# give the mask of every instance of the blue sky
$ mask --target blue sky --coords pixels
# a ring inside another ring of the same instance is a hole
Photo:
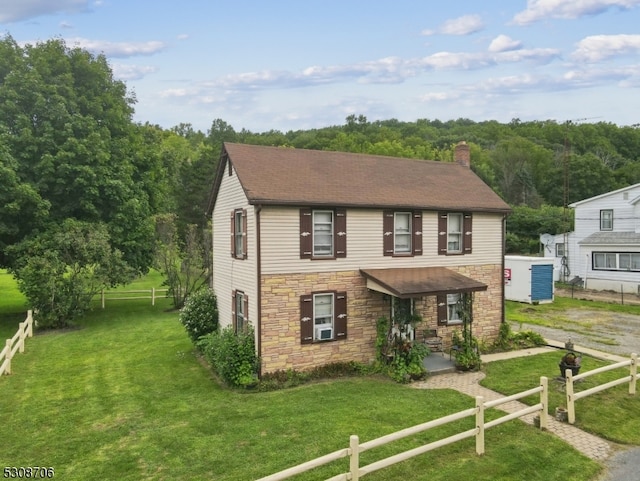
[[[135,120],[170,127],[187,122],[205,133],[214,119],[221,118],[235,128],[261,132],[273,129],[283,131],[342,125],[349,114],[364,115],[371,121],[395,118],[404,121],[423,119],[521,120],[604,121],[624,125],[640,124],[640,0],[459,0],[440,2],[421,0],[181,0],[1,0],[0,5],[0,34],[9,34],[20,44],[63,38],[68,44],[106,55],[117,79],[122,79],[137,97]]]

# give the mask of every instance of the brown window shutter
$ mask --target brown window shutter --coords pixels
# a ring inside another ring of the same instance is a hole
[[[242,228],[243,236],[242,241],[243,247],[243,259],[247,259],[248,255],[247,250],[248,241],[247,228],[247,210],[243,208],[242,213],[242,224],[243,222]]]
[[[334,339],[339,340],[347,338],[347,296],[346,292],[337,292],[335,295],[335,307],[334,311],[335,315],[334,323],[335,333]]]
[[[347,256],[347,228],[346,209],[336,209],[335,212],[334,238],[335,254],[336,258],[343,258]]]
[[[234,332],[237,332],[236,313],[236,295],[237,291],[236,290],[232,290],[232,302],[231,306],[232,324]]]
[[[447,222],[448,218],[446,212],[438,212],[438,255],[447,255]]]
[[[230,214],[230,248],[231,256],[234,258],[236,254],[235,249],[235,211],[232,210]]]
[[[312,228],[312,214],[311,209],[303,208],[300,211],[300,258],[312,258],[312,245],[313,241]]]
[[[384,256],[392,256],[394,253],[394,212],[390,210],[383,210],[383,250]]]
[[[463,216],[463,254],[472,254],[472,213],[465,213]]]
[[[447,325],[448,321],[447,297],[447,296],[446,294],[436,296],[437,302],[437,321],[438,325]]]
[[[313,328],[314,324],[313,319],[313,295],[304,295],[300,297],[300,322],[301,344],[311,344],[313,341]]]
[[[422,212],[418,211],[413,213],[412,230],[413,230],[412,241],[413,255],[422,255],[423,251],[423,244],[422,237],[423,239],[422,226]]]

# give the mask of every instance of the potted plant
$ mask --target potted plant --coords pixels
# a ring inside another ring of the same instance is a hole
[[[566,372],[567,369],[571,369],[572,375],[576,376],[579,372],[581,365],[581,357],[572,351],[568,351],[561,359],[559,366],[562,379],[565,378]]]

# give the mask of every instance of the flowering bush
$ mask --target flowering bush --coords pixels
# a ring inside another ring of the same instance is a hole
[[[184,326],[191,340],[195,342],[201,337],[210,333],[218,331],[218,313],[216,296],[211,289],[206,288],[198,291],[189,296],[180,312],[179,319]]]

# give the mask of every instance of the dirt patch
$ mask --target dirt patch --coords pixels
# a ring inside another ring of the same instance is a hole
[[[598,350],[623,356],[628,356],[633,352],[640,354],[640,300],[638,296],[626,294],[624,298],[625,304],[639,305],[638,314],[620,313],[598,309],[591,310],[587,308],[575,309],[568,309],[561,314],[564,322],[556,328],[527,324],[513,323],[513,329],[531,330],[540,334],[545,338],[565,342],[570,339],[574,344]],[[589,300],[595,300],[620,304],[620,293],[601,291],[580,290],[574,291],[574,298]],[[561,289],[556,289],[556,296],[563,297],[571,297],[571,290]]]
[[[573,289],[567,288],[555,288],[555,296],[587,300],[607,302],[616,304],[635,305],[640,306],[640,296],[628,293],[624,294],[612,291],[600,291],[578,288]]]

